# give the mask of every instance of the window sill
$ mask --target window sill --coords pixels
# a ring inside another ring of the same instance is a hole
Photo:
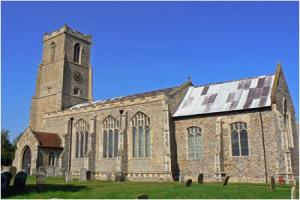
[[[247,158],[251,156],[249,155],[243,155],[235,156],[231,155],[232,158]]]
[[[101,160],[117,160],[117,157],[113,158],[106,158],[102,157]]]
[[[132,157],[131,160],[150,160],[153,158],[151,157]]]
[[[202,158],[198,159],[189,159],[188,157],[187,161],[203,161],[203,159]]]

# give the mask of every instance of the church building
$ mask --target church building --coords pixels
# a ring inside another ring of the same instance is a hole
[[[43,168],[51,169],[61,175],[68,171],[75,177],[79,177],[82,171],[86,171],[92,179],[113,180],[122,178],[129,181],[173,181],[191,178],[196,181],[200,175],[207,182],[220,181],[229,175],[232,182],[266,182],[271,176],[289,183],[299,176],[298,162],[299,156],[298,129],[295,122],[295,113],[293,104],[281,65],[279,63],[274,74],[198,86],[189,81],[177,86],[158,90],[104,100],[94,101],[92,93],[92,67],[90,63],[92,36],[83,34],[65,25],[52,33],[45,33],[43,39],[43,52],[42,61],[38,68],[35,93],[32,99],[29,125],[18,141],[13,165],[19,170],[24,170],[31,175]]]

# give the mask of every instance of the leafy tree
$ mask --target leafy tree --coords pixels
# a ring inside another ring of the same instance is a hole
[[[9,131],[4,129],[2,129],[1,132],[1,165],[11,165],[12,161],[13,161],[15,149],[13,145],[9,140]]]

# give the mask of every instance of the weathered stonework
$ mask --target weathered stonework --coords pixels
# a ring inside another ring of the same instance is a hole
[[[44,39],[43,60],[38,69],[35,95],[32,100],[30,125],[18,142],[14,164],[19,172],[23,167],[24,160],[31,163],[31,169],[38,169],[42,166],[50,166],[57,170],[61,168],[57,174],[69,173],[73,176],[79,178],[81,170],[85,170],[90,179],[115,180],[117,174],[126,180],[139,181],[171,181],[180,179],[184,181],[190,178],[197,182],[199,174],[203,174],[203,182],[221,181],[228,175],[231,182],[265,182],[269,176],[285,176],[287,181],[298,175],[298,169],[297,160],[299,156],[298,149],[298,133],[296,129],[293,106],[283,74],[280,68],[276,74],[276,86],[272,98],[272,106],[261,108],[210,114],[181,117],[172,117],[183,99],[192,83],[189,81],[177,87],[103,101],[92,102],[92,72],[90,61],[91,36],[83,34],[64,26],[53,33],[45,34]],[[149,119],[150,137],[150,157],[133,157],[133,119],[140,112]],[[242,122],[247,123],[249,156],[232,156],[230,123]],[[109,116],[116,121],[119,135],[117,156],[109,158],[104,158],[104,139],[105,121]],[[199,126],[203,135],[203,154],[199,160],[191,160],[187,158],[187,127]],[[291,117],[294,142],[293,146],[287,146],[287,129],[283,122],[282,98],[286,98]],[[84,132],[88,135],[79,140],[84,142],[85,149],[82,156],[78,156],[78,125],[84,121]],[[50,133],[58,136],[59,140],[51,138],[51,146],[35,136],[36,132]],[[74,48],[78,42],[80,46],[79,61],[73,58],[75,54]],[[31,158],[25,157],[24,152],[25,146],[31,150]],[[79,89],[75,95],[75,88]],[[55,42],[55,51],[52,49]]]

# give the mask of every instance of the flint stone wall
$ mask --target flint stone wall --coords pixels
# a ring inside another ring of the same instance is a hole
[[[276,169],[279,149],[276,136],[277,132],[276,117],[275,113],[270,109],[260,110],[262,116],[263,124],[261,124],[259,111],[239,112],[215,115],[210,115],[176,119],[175,121],[178,161],[181,172],[188,176],[192,177],[193,181],[197,181],[198,173],[203,173],[204,179],[207,181],[216,181],[215,175],[216,171],[215,167],[216,141],[216,126],[218,125],[217,120],[222,120],[222,132],[223,148],[224,170],[225,174],[230,176],[232,182],[244,181],[247,182],[265,182],[265,173],[263,149],[262,132],[261,126],[263,126],[264,131],[267,166],[267,170],[268,176],[276,174],[277,168]],[[247,123],[249,156],[232,156],[231,149],[231,134],[230,123],[243,122]],[[197,126],[201,128],[203,140],[203,158],[200,160],[189,160],[187,157],[187,128],[192,126]]]

